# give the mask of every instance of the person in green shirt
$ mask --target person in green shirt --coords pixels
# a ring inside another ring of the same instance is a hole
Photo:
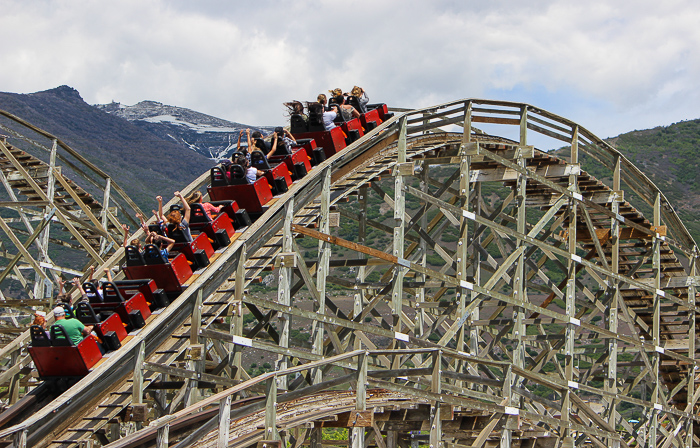
[[[77,319],[73,318],[69,319],[65,319],[65,311],[63,307],[56,307],[53,311],[55,319],[54,325],[58,325],[64,328],[66,335],[71,341],[73,345],[78,345],[83,339],[83,337],[89,335],[94,327],[92,326],[86,326]]]

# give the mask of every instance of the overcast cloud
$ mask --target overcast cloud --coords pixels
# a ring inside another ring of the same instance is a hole
[[[463,98],[483,98],[526,102],[577,122],[601,137],[700,117],[700,3],[696,0],[534,1],[304,1],[270,1],[74,0],[52,1],[1,0],[0,36],[2,40],[0,90],[28,94],[65,84],[76,88],[90,104],[114,101],[129,105],[149,99],[252,125],[278,125],[284,121],[282,102],[293,99],[309,100],[335,86],[348,90],[356,84],[366,88],[372,100],[400,107],[423,107]]]

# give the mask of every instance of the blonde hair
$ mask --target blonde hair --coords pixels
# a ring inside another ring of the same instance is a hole
[[[327,103],[327,98],[325,94],[321,93],[322,94],[319,94],[317,98],[317,102],[324,105]]]
[[[196,190],[186,197],[186,201],[188,204],[192,204],[197,203],[201,201],[203,196],[201,192],[197,190]]]
[[[136,238],[135,238],[130,241],[130,245],[135,247],[138,249],[140,249],[141,245],[141,243],[140,239]]]
[[[351,91],[351,93],[352,95],[359,98],[361,95],[362,97],[363,89],[355,85]]]
[[[329,90],[329,91],[333,97],[342,96],[343,94],[342,89],[340,88],[334,88],[336,89]]]

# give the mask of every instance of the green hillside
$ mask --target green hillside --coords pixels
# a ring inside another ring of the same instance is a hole
[[[661,127],[645,130],[635,130],[606,140],[626,157],[657,185],[673,206],[695,240],[700,242],[700,118],[676,123],[666,127]],[[609,171],[590,158],[582,154],[581,163],[583,169],[610,186]],[[640,205],[642,201],[635,199],[632,191],[626,191],[626,198],[641,210],[647,218],[651,219],[651,209]],[[568,147],[556,151],[568,156]]]

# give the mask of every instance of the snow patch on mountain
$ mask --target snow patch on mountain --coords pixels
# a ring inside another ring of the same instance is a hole
[[[161,138],[173,140],[215,161],[227,158],[235,151],[241,130],[248,128],[252,131],[259,130],[264,134],[272,133],[273,127],[255,127],[225,120],[188,109],[167,105],[154,101],[142,101],[132,106],[128,106],[113,102],[109,104],[95,105],[95,107],[107,113],[118,116],[136,124]],[[245,135],[242,142],[245,146]]]

